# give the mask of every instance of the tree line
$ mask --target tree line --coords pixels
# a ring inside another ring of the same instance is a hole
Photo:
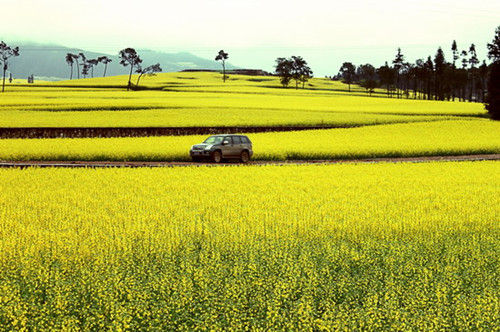
[[[137,81],[135,87],[139,86],[140,80],[144,75],[154,75],[157,73],[163,71],[159,63],[145,67],[142,66],[142,60],[135,49],[131,48],[127,48],[120,51],[119,54],[120,64],[125,67],[130,66],[130,71],[127,87],[127,91],[133,88],[131,80],[132,75],[135,71],[138,75]],[[85,79],[89,74],[93,79],[94,75],[94,68],[100,63],[104,63],[103,77],[106,77],[107,67],[113,60],[106,56],[99,57],[96,59],[87,59],[84,53],[74,54],[68,53],[65,58],[66,62],[70,68],[70,80],[73,79],[73,69],[76,63],[77,78],[80,79],[80,72]]]
[[[492,118],[499,119],[500,107],[500,25],[496,30],[492,42],[487,44],[488,58],[493,62],[488,65],[484,59],[480,65],[474,43],[460,51],[455,40],[451,43],[452,61],[447,61],[440,46],[433,58],[429,56],[425,59],[418,59],[414,63],[406,62],[400,47],[390,64],[386,61],[383,66],[376,68],[370,64],[364,64],[357,67],[352,62],[344,62],[336,75],[331,79],[340,79],[349,86],[347,90],[351,91],[351,84],[355,83],[365,88],[370,95],[379,87],[385,88],[388,97],[434,100],[451,100],[484,102]],[[293,56],[289,58],[280,57],[276,59],[275,68],[275,75],[280,78],[280,82],[286,89],[293,80],[297,90],[300,84],[305,89],[305,83],[314,76],[312,70],[301,56]],[[126,48],[119,52],[120,64],[125,67],[130,66],[127,91],[134,87],[131,81],[134,70],[138,75],[136,88],[144,75],[154,75],[162,70],[159,63],[145,67],[142,66],[142,60],[136,50],[132,48]],[[75,65],[78,78],[90,76],[94,78],[94,70],[100,63],[104,64],[103,77],[106,77],[107,65],[113,61],[109,57],[103,56],[96,59],[87,59],[84,53],[74,54],[68,53],[65,58],[66,62],[70,68],[70,79],[72,79]],[[0,62],[3,72],[2,92],[5,91],[6,72],[11,58],[19,56],[19,47],[11,47],[1,40],[0,45]],[[225,63],[229,55],[221,49],[214,60],[221,61],[223,72],[223,81],[226,82]]]
[[[341,80],[348,85],[348,90],[351,91],[351,84],[357,84],[365,88],[368,93],[373,93],[376,88],[384,88],[388,97],[434,100],[454,100],[476,102],[486,102],[488,79],[492,64],[488,65],[485,60],[479,61],[476,50],[476,46],[472,44],[467,48],[460,51],[455,40],[453,41],[450,48],[452,55],[451,61],[447,61],[442,48],[438,48],[434,56],[419,59],[412,63],[406,61],[402,51],[399,47],[393,60],[377,68],[370,64],[364,64],[357,66],[350,62],[344,62],[339,70],[338,74],[331,78]],[[498,38],[500,26],[496,32]]]

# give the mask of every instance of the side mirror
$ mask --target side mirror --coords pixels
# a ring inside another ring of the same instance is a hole
[[[223,141],[222,145],[228,145],[229,143],[229,141]]]

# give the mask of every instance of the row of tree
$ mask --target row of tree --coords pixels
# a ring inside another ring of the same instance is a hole
[[[383,66],[376,68],[370,64],[364,64],[357,67],[350,62],[343,63],[338,74],[334,78],[343,80],[348,86],[349,92],[351,84],[356,83],[363,87],[371,94],[375,88],[380,87],[385,89],[389,97],[437,100],[452,100],[485,102],[486,97],[488,74],[490,69],[485,60],[480,64],[474,43],[466,50],[459,51],[457,44],[454,40],[451,47],[453,58],[451,62],[446,61],[443,49],[439,47],[434,57],[429,56],[425,59],[419,59],[414,63],[407,62],[402,51],[398,49],[394,59],[390,64],[386,62]]]
[[[134,72],[138,74],[136,86],[138,86],[141,78],[145,75],[154,75],[162,70],[159,63],[145,67],[142,66],[142,60],[135,49],[131,48],[127,48],[120,51],[119,54],[120,64],[125,67],[130,66],[130,72],[127,87],[129,91],[132,87],[131,77]],[[93,79],[94,75],[94,69],[99,63],[103,63],[105,65],[103,73],[104,78],[106,75],[108,65],[113,60],[106,56],[99,57],[96,59],[87,59],[84,53],[74,54],[68,53],[65,58],[66,62],[70,67],[70,79],[73,79],[73,70],[75,63],[78,76],[78,80],[80,77],[80,71],[84,79],[90,74]]]
[[[100,63],[104,64],[103,78],[106,76],[107,68],[108,64],[113,61],[109,57],[105,56],[98,57],[97,59],[87,59],[84,53],[74,54],[68,52],[65,58],[66,62],[70,68],[70,80],[73,79],[74,66],[76,63],[76,70],[78,80],[80,77],[80,72],[85,79],[90,73],[92,79],[94,76],[94,68]]]

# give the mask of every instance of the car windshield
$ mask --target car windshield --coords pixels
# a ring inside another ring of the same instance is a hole
[[[208,138],[203,142],[207,144],[211,144],[213,145],[222,143],[223,139],[223,137],[221,136],[212,136]]]

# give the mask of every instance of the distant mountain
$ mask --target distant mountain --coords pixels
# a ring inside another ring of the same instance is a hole
[[[92,52],[84,50],[54,45],[25,44],[23,45],[15,45],[20,47],[20,56],[11,59],[9,69],[12,73],[13,77],[21,79],[26,78],[30,75],[34,75],[36,78],[50,80],[59,80],[68,79],[70,75],[70,69],[65,60],[66,53],[84,53],[89,60],[104,55],[110,57],[113,61],[108,65],[107,76],[128,74],[128,70],[119,64],[118,56],[110,54]],[[143,61],[143,65],[147,66],[159,62],[164,72],[174,72],[189,69],[202,69],[219,70],[221,67],[220,63],[210,60],[198,57],[190,53],[185,52],[175,53],[167,53],[148,50],[137,50]],[[95,78],[103,75],[104,64],[99,64],[94,73]],[[235,69],[234,65],[226,64],[227,69]],[[73,76],[76,78],[76,68]]]

